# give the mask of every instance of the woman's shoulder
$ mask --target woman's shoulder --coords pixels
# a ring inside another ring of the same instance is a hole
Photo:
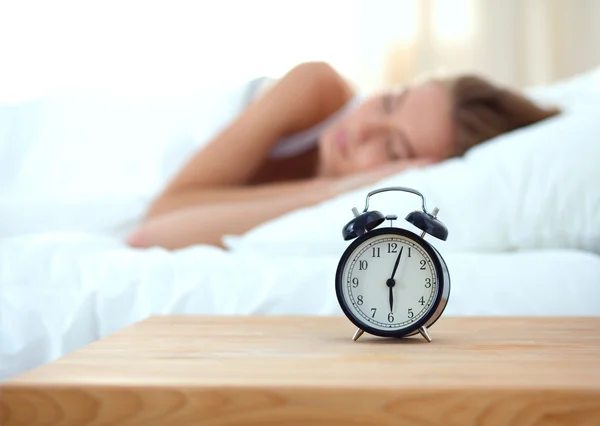
[[[305,77],[299,81],[318,81],[320,97],[313,108],[319,111],[317,118],[309,126],[301,127],[281,137],[274,146],[269,158],[289,158],[303,153],[315,147],[322,131],[334,123],[359,103],[361,98],[350,82],[328,64],[323,62],[309,62],[298,65],[287,73],[283,78],[301,75]],[[246,105],[249,105],[263,96],[277,84],[282,79],[266,76],[261,76],[249,81],[246,96]]]
[[[353,84],[329,64],[325,62],[305,62],[296,66],[289,71],[282,77],[277,78],[265,75],[255,77],[248,82],[245,97],[246,105],[255,101],[266,93],[282,79],[292,75],[302,74],[305,76],[309,76],[311,80],[317,80],[326,88],[325,92],[329,95],[327,100],[333,105],[333,109],[337,109],[339,105],[349,102],[356,94],[356,90]]]

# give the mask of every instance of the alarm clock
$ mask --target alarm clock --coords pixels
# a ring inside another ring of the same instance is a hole
[[[352,339],[356,341],[365,332],[376,336],[398,338],[407,337],[420,333],[427,342],[433,341],[428,330],[441,316],[447,304],[450,292],[450,277],[447,265],[438,250],[425,239],[426,234],[446,242],[449,229],[436,217],[440,210],[435,207],[431,213],[427,211],[425,197],[417,190],[405,187],[386,187],[369,192],[362,213],[353,206],[352,211],[355,217],[344,226],[342,232],[345,241],[353,240],[343,253],[337,267],[335,282],[336,295],[342,311],[353,324],[358,327]],[[422,211],[411,211],[404,219],[422,231],[419,235],[409,230],[393,226],[393,222],[398,217],[394,215],[384,216],[380,211],[368,211],[370,196],[387,191],[402,191],[420,196],[422,200]],[[390,226],[380,227],[386,220],[390,220]]]

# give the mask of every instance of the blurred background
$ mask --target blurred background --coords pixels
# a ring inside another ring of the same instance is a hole
[[[600,63],[600,1],[594,0],[331,0],[279,1],[275,0],[163,1],[25,1],[0,2],[0,101],[13,101],[67,89],[79,89],[137,95],[152,94],[176,95],[243,82],[261,75],[278,77],[299,62],[316,60],[329,62],[364,92],[405,82],[424,73],[462,70],[479,71],[500,82],[519,87],[548,83],[583,71]]]

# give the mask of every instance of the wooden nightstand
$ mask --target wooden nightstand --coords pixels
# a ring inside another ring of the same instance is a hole
[[[4,425],[248,425],[455,425],[600,425],[600,318],[442,318],[430,329],[434,342],[428,343],[419,336],[399,341],[363,335],[357,342],[350,340],[355,329],[345,317],[228,317],[170,316],[152,317],[52,362],[4,382],[0,402],[0,424]]]

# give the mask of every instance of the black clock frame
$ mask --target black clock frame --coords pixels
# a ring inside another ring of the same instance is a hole
[[[340,307],[348,319],[357,327],[370,334],[381,337],[388,337],[401,338],[416,334],[421,327],[425,326],[428,322],[438,310],[440,303],[444,302],[444,305],[438,315],[432,323],[428,324],[430,328],[441,316],[446,307],[449,296],[450,288],[450,276],[446,263],[438,251],[429,242],[412,232],[402,228],[387,227],[372,230],[354,240],[346,249],[341,257],[336,271],[335,284],[336,294]],[[383,234],[393,234],[402,236],[412,240],[426,251],[432,260],[437,277],[437,293],[434,301],[429,310],[423,317],[413,324],[408,327],[401,330],[391,331],[381,330],[370,326],[356,317],[347,304],[343,295],[344,277],[342,276],[344,268],[350,256],[358,246],[364,242]],[[445,299],[443,297],[446,287],[449,289]]]

